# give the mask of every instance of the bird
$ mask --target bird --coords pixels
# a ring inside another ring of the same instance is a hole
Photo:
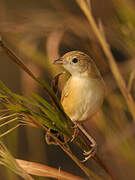
[[[95,152],[96,152],[97,146],[95,139],[83,128],[82,123],[83,123],[87,120],[88,120],[98,111],[102,104],[104,99],[105,91],[105,84],[103,79],[93,59],[89,56],[83,52],[79,51],[70,51],[65,54],[61,57],[55,60],[54,60],[53,64],[63,66],[71,75],[69,79],[67,81],[62,91],[61,98],[61,103],[65,112],[70,118],[77,127],[81,130],[91,143],[91,150],[83,153],[86,155],[85,161],[91,157],[94,156]]]

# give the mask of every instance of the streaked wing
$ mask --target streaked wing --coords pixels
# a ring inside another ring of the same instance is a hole
[[[68,96],[70,89],[70,87],[71,77],[66,83],[62,92],[61,99],[61,104],[63,102],[64,98]]]

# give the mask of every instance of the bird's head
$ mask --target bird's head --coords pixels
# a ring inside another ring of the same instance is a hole
[[[78,51],[73,51],[69,52],[65,54],[61,57],[53,62],[53,64],[62,65],[65,69],[71,73],[71,75],[78,75],[85,74],[92,75],[92,74],[96,76],[98,76],[96,75],[100,73],[99,72],[95,64],[91,58],[86,54],[82,52]]]

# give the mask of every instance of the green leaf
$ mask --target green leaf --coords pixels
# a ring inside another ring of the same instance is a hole
[[[31,98],[27,98],[23,96],[16,94],[13,95],[17,98],[16,99],[20,100],[19,103],[23,104],[21,103],[25,104],[22,102],[28,103],[26,104],[32,105],[38,107],[39,107],[38,103]]]
[[[35,119],[43,125],[44,125],[50,129],[56,130],[57,131],[58,130],[51,120],[41,114],[35,112],[31,112],[31,113],[35,118]]]
[[[45,99],[40,96],[36,94],[33,94],[34,98],[39,102],[51,112],[54,113],[56,112],[52,105],[49,104]]]
[[[8,97],[5,95],[0,95],[0,98],[5,99]]]
[[[11,95],[12,95],[12,93],[5,85],[1,80],[0,83],[0,88],[2,89],[7,93]]]
[[[62,108],[62,106],[58,98],[55,94],[54,92],[48,85],[45,81],[39,78],[37,79],[41,86],[47,91],[49,96],[52,96],[50,97],[54,99],[53,100],[57,106],[57,108],[63,109]]]
[[[4,105],[8,108],[7,109],[13,110],[15,112],[23,112],[28,113],[29,111],[27,108],[23,107],[20,105],[6,104],[8,105]]]

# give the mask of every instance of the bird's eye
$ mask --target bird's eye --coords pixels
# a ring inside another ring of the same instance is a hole
[[[72,61],[73,63],[77,63],[78,61],[78,59],[77,58],[73,58]]]

